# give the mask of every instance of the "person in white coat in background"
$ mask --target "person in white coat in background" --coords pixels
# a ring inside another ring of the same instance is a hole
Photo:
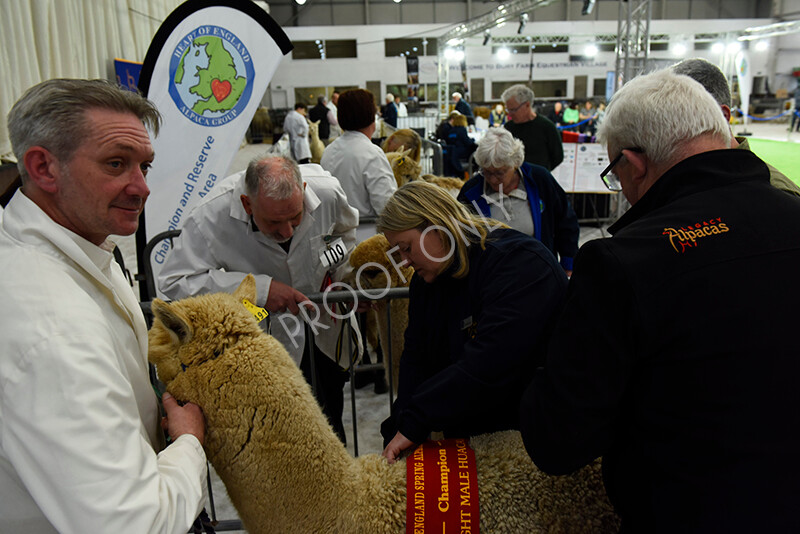
[[[361,217],[377,217],[397,187],[392,169],[385,154],[380,147],[372,143],[371,139],[376,127],[375,118],[376,105],[373,96],[369,91],[362,89],[355,89],[342,92],[338,101],[338,120],[345,133],[326,148],[320,163],[323,168],[328,171],[339,180],[351,206],[357,209]],[[375,234],[375,223],[361,224],[358,233],[358,242]]]
[[[344,369],[350,360],[345,354],[337,363],[336,342],[344,320],[336,321],[323,305],[313,306],[310,311],[302,304],[310,293],[320,292],[347,272],[349,254],[355,244],[355,229],[358,225],[358,212],[348,204],[347,199],[337,180],[316,164],[298,165],[288,158],[271,156],[253,160],[244,171],[227,178],[215,187],[213,193],[190,212],[158,277],[158,289],[172,299],[216,292],[232,292],[249,272],[255,275],[257,290],[257,304],[270,312],[270,332],[285,347],[311,384],[310,357],[312,341],[317,384],[316,397],[340,439],[345,440],[342,421],[343,387],[348,375]],[[312,322],[315,333],[314,340],[306,339],[303,321]]]
[[[338,124],[338,104],[339,92],[335,91],[332,94],[330,99],[326,105],[333,115],[334,119],[336,119],[336,126],[332,125],[330,132],[329,143],[331,142],[342,133],[342,131]]]
[[[284,132],[288,134],[290,139],[291,155],[298,163],[302,164],[311,162],[311,152],[309,138],[309,128],[307,118],[307,106],[301,102],[294,105],[294,110],[287,113],[283,124]]]
[[[161,419],[157,397],[149,381],[147,354],[147,326],[136,297],[113,256],[114,243],[107,236],[134,234],[149,190],[144,179],[155,155],[145,125],[156,134],[161,118],[154,105],[137,94],[102,81],[52,79],[30,88],[14,106],[8,116],[10,137],[23,182],[0,219],[0,339],[4,340],[0,356],[0,532],[26,533],[149,532],[184,534],[204,505],[207,467],[203,447],[205,421],[198,405],[180,405],[166,393],[162,399],[167,418]],[[166,448],[163,428],[167,429],[173,442]]]

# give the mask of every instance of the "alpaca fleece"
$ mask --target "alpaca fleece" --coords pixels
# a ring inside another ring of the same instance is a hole
[[[349,263],[353,268],[344,281],[354,288],[358,287],[369,290],[382,290],[386,288],[407,287],[414,272],[413,268],[405,266],[396,268],[389,259],[388,252],[391,247],[383,234],[378,234],[359,243],[352,252],[349,258]],[[379,342],[383,353],[386,358],[391,347],[392,362],[391,369],[386,365],[386,379],[396,394],[399,380],[399,362],[403,351],[405,331],[408,325],[408,298],[384,300],[375,301],[375,309],[368,311],[366,319],[366,335],[368,344],[375,348]],[[391,311],[391,337],[389,333],[389,319],[387,315],[387,305]]]

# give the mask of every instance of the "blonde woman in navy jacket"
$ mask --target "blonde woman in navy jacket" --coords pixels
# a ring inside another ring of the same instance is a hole
[[[442,431],[446,437],[467,437],[484,433],[519,428],[518,406],[522,393],[532,378],[535,367],[543,363],[544,350],[555,315],[565,295],[567,279],[552,255],[540,242],[493,220],[473,215],[443,189],[418,180],[405,185],[391,197],[377,223],[398,256],[397,262],[410,264],[415,270],[410,286],[409,319],[400,367],[398,396],[389,419],[381,427],[386,446],[383,455],[392,461],[426,439],[432,431]]]

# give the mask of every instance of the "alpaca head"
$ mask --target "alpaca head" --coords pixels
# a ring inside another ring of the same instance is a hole
[[[314,140],[319,139],[319,126],[320,120],[313,122],[309,122],[309,133],[310,139]]]
[[[402,262],[396,252],[393,258],[394,265],[389,256],[390,244],[383,234],[377,234],[360,243],[353,251],[350,256],[349,261],[353,269],[349,283],[354,287],[357,287],[355,278],[359,277],[357,281],[362,289],[383,289],[387,287],[403,287],[408,285],[414,271],[412,267],[404,266],[398,268],[394,266]]]
[[[198,369],[221,356],[228,347],[235,343],[243,333],[261,334],[257,321],[242,302],[246,300],[256,302],[256,288],[254,276],[248,275],[233,294],[218,293],[193,297],[169,303],[156,298],[152,304],[154,322],[148,334],[149,344],[149,360],[156,365],[159,378],[179,400],[197,402],[192,396],[185,377],[188,370]]]
[[[411,149],[405,149],[401,147],[398,152],[391,152],[386,154],[392,168],[398,187],[419,178],[421,170],[421,165],[410,156]]]

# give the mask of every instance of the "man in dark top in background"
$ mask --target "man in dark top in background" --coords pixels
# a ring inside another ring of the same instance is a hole
[[[452,95],[454,102],[454,109],[466,117],[468,124],[473,125],[474,123],[474,116],[471,107],[468,102],[464,101],[462,94],[458,92],[454,92]]]
[[[712,96],[717,101],[726,120],[730,125],[731,113],[731,96],[729,84],[723,72],[714,64],[702,58],[688,58],[670,67],[677,73],[688,76],[699,82]],[[773,186],[796,196],[800,196],[800,187],[776,168],[767,163],[770,171],[770,181]],[[731,143],[731,148],[750,150],[749,142],[747,137],[738,137],[732,136]]]
[[[309,120],[312,122],[319,122],[318,132],[320,140],[322,140],[325,145],[329,144],[330,138],[331,126],[338,126],[338,123],[333,113],[327,105],[327,99],[323,96],[319,96],[317,99],[318,104],[309,111]]]
[[[526,448],[537,466],[550,474],[566,474],[602,456],[605,487],[626,532],[669,533],[748,532],[800,532],[800,464],[796,461],[800,443],[800,360],[797,356],[796,312],[800,294],[800,277],[775,275],[776,264],[786,273],[800,269],[800,200],[770,186],[768,166],[750,151],[730,149],[730,130],[714,99],[698,82],[667,69],[631,80],[614,95],[598,134],[612,161],[601,175],[611,189],[620,188],[632,206],[609,230],[614,237],[587,242],[577,255],[564,311],[552,336],[545,367],[537,372],[521,403],[521,429]]]
[[[384,121],[388,124],[395,128],[397,127],[398,110],[394,102],[394,97],[391,93],[387,93],[384,106],[381,109],[381,115]]]
[[[540,165],[551,171],[564,160],[561,135],[553,122],[533,110],[534,95],[533,91],[524,85],[518,84],[510,87],[503,92],[502,97],[510,121],[504,125],[514,136],[522,141],[525,147],[525,162]]]

